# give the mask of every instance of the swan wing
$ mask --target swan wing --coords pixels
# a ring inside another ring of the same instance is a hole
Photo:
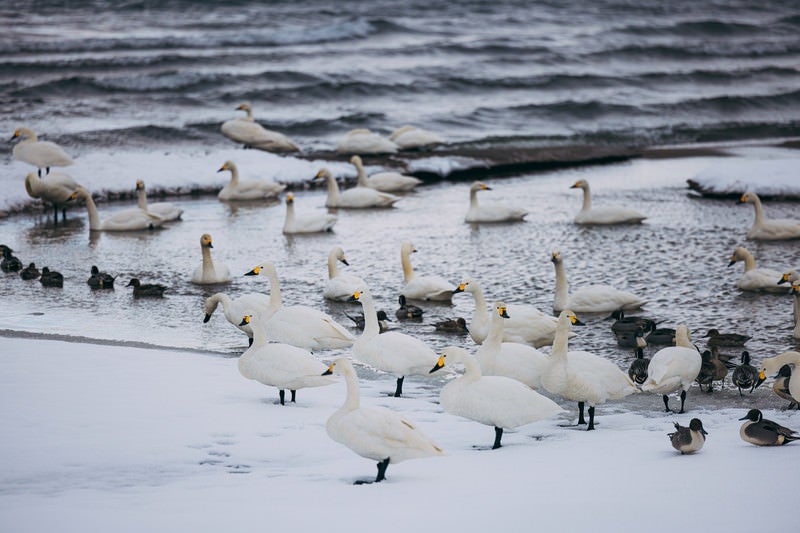
[[[610,207],[603,207],[593,208],[587,211],[580,211],[575,217],[574,222],[578,224],[614,224],[639,223],[648,217],[637,211],[629,208],[608,206]]]
[[[619,290],[608,285],[590,285],[579,289],[571,295],[568,308],[576,312],[611,312],[618,309],[623,309],[627,310],[639,308],[647,302],[647,300],[639,297],[632,293],[625,291]]]
[[[367,339],[359,339],[352,348],[355,356],[364,362],[381,370],[398,376],[411,375],[429,376],[429,372],[438,360],[438,356],[425,343],[418,339],[402,333],[390,331]]]

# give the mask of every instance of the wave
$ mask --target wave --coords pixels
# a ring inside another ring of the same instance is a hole
[[[630,25],[616,30],[617,32],[631,34],[639,36],[651,36],[706,37],[744,36],[763,35],[765,27],[760,25],[748,23],[725,21],[714,19],[676,22],[668,25],[662,25],[658,23]]]

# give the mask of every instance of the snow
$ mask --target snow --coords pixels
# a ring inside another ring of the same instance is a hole
[[[763,147],[749,147],[736,150],[737,155],[744,156],[718,160],[715,164],[701,171],[691,179],[701,191],[716,195],[736,195],[750,190],[763,197],[778,197],[800,199],[800,176],[797,169],[800,168],[800,157],[797,150]]]
[[[398,532],[416,528],[447,531],[528,530],[612,531],[643,527],[650,532],[669,531],[686,524],[713,524],[713,530],[744,531],[753,520],[729,507],[753,494],[770,509],[792,509],[794,491],[774,479],[796,480],[800,442],[779,448],[758,448],[743,442],[737,435],[744,409],[703,410],[690,404],[688,414],[634,413],[615,408],[613,402],[598,409],[598,430],[591,432],[559,426],[574,422],[575,406],[563,417],[534,423],[504,435],[504,447],[498,450],[474,449],[473,445],[489,446],[494,438],[492,428],[445,414],[419,378],[406,380],[407,398],[395,399],[384,395],[393,388],[393,376],[362,381],[362,404],[387,406],[404,414],[444,448],[448,456],[389,465],[385,483],[353,486],[355,479],[374,478],[376,465],[327,438],[325,421],[344,401],[345,383],[299,391],[297,405],[278,406],[276,390],[242,378],[235,359],[203,353],[0,337],[0,522],[2,531],[29,532],[243,531],[252,529]],[[697,415],[709,433],[706,445],[697,455],[682,456],[672,449],[666,436],[675,420],[687,425]],[[764,416],[800,430],[800,414],[766,409]],[[773,393],[763,386],[754,396]]]

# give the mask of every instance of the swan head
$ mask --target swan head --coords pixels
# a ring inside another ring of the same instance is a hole
[[[417,252],[417,251],[413,244],[409,241],[406,241],[402,243],[401,248],[401,253],[405,255],[409,255],[409,254]]]
[[[353,155],[350,160],[350,163],[358,167],[363,165],[363,163],[362,158],[358,155]]]
[[[743,194],[740,198],[738,203],[756,203],[759,199],[756,193],[752,192],[753,191],[748,191]]]
[[[470,191],[491,190],[493,190],[489,186],[482,182],[476,181],[471,185],[470,190]]]
[[[252,111],[252,106],[248,101],[237,106],[236,110],[248,111]]]
[[[570,188],[580,188],[585,190],[589,188],[588,182],[584,179],[582,179],[577,181],[570,186]]]
[[[222,166],[219,168],[217,172],[229,171],[233,171],[236,168],[234,163],[230,160],[224,162]]]
[[[789,293],[795,296],[800,295],[800,281],[797,280],[792,283],[791,292]]]
[[[456,288],[453,292],[454,294],[462,292],[466,292],[473,293],[475,288],[477,284],[472,277],[466,277],[462,281]]]
[[[210,235],[206,233],[201,236],[200,240],[201,248],[213,248],[212,239]]]
[[[33,130],[25,127],[17,128],[9,141],[13,141],[18,138],[25,139],[35,139],[36,135]]]
[[[728,266],[735,264],[737,260],[743,260],[748,253],[744,247],[738,246],[734,251],[729,262]]]
[[[139,191],[140,190],[144,190],[145,188],[145,186],[143,180],[137,180],[135,190]]]
[[[332,175],[328,169],[323,167],[318,171],[313,179],[315,180],[330,179],[332,178]]]
[[[560,264],[562,261],[562,257],[561,252],[556,250],[552,252],[551,257],[551,262],[555,264]]]
[[[450,357],[449,362],[453,363],[462,362],[466,356],[468,358],[468,352],[463,348],[455,346],[448,346],[442,350],[441,354],[433,368],[429,371],[429,375],[445,367],[445,360],[448,356]]]
[[[286,204],[289,205],[293,204],[294,200],[294,197],[292,193],[288,193],[286,197]]]
[[[335,257],[335,259],[339,261],[345,265],[350,266],[346,259],[345,254],[342,248],[337,246],[331,250],[331,256]]]
[[[269,262],[265,261],[255,267],[243,275],[248,276],[259,276],[262,272],[267,273],[271,272],[276,273],[274,266]]]
[[[338,358],[330,364],[326,371],[320,374],[324,376],[327,375],[331,375],[335,373],[340,375],[345,374],[350,374],[355,372],[352,365],[348,358],[343,357]]]
[[[800,280],[800,276],[799,276],[797,271],[793,270],[789,270],[782,275],[780,279],[777,283],[780,284],[792,282]]]
[[[363,290],[358,290],[353,293],[348,300],[348,301],[353,302],[357,301],[359,302],[363,300],[365,295],[368,294],[367,291],[362,289]]]
[[[562,324],[566,324],[570,326],[583,326],[586,324],[579,320],[575,313],[570,310],[564,310],[560,313],[558,321],[560,325]]]
[[[241,322],[239,324],[240,327],[246,326],[250,324],[254,316],[250,315],[244,315]]]
[[[507,307],[505,303],[499,301],[494,304],[494,306],[495,312],[501,317],[506,319],[510,317],[507,312]]]

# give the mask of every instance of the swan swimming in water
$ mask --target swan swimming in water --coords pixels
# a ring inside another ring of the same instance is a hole
[[[202,256],[202,264],[195,269],[191,281],[196,284],[214,284],[231,282],[232,278],[229,268],[224,265],[214,264],[211,258],[210,250],[213,246],[211,236],[206,233],[201,236],[200,241]]]
[[[648,217],[635,210],[622,207],[612,206],[596,208],[592,208],[590,187],[588,183],[584,178],[575,182],[570,188],[579,188],[583,190],[583,203],[581,211],[575,216],[574,221],[576,224],[599,225],[626,224],[633,224],[640,223]]]
[[[444,143],[443,139],[437,135],[427,130],[410,125],[405,125],[395,130],[388,138],[397,145],[400,150],[410,150],[424,148],[430,148]]]
[[[465,222],[470,223],[496,223],[503,222],[522,221],[528,213],[526,209],[498,204],[479,205],[477,198],[478,191],[489,190],[493,190],[489,186],[482,182],[476,181],[470,186],[470,206],[465,217]]]
[[[341,247],[336,246],[330,250],[328,258],[328,270],[329,278],[323,293],[324,298],[331,300],[346,302],[350,300],[353,294],[361,287],[365,285],[364,281],[361,277],[339,271],[337,262],[341,262],[345,265],[350,266]]]
[[[790,219],[768,219],[765,217],[763,207],[760,199],[756,193],[750,191],[743,194],[739,199],[739,203],[752,203],[754,206],[755,216],[753,225],[746,235],[748,239],[759,240],[787,240],[800,238],[800,220]]]
[[[161,202],[148,204],[147,197],[143,180],[137,180],[136,184],[136,188],[138,199],[138,207],[147,212],[157,215],[165,221],[171,221],[180,219],[184,210],[171,203]]]
[[[251,103],[243,103],[235,109],[246,111],[246,116],[228,120],[222,124],[221,129],[223,135],[236,142],[244,144],[245,148],[255,148],[266,151],[280,153],[294,152],[299,151],[299,147],[284,134],[266,129],[256,122],[253,116]]]
[[[286,188],[285,185],[278,184],[272,181],[264,180],[240,180],[238,168],[231,160],[225,162],[217,172],[231,171],[231,179],[229,183],[225,185],[218,194],[218,198],[223,201],[246,201],[251,200],[274,199]]]
[[[118,211],[101,221],[98,211],[89,191],[82,187],[78,187],[78,190],[74,194],[75,198],[82,198],[85,202],[89,217],[90,231],[129,231],[150,230],[163,225],[164,220],[156,215],[143,211],[137,207]]]
[[[60,167],[72,165],[74,162],[70,156],[57,144],[49,141],[39,141],[35,132],[29,128],[21,127],[16,130],[13,135],[11,140],[21,139],[14,147],[12,152],[15,159],[21,161],[34,165],[38,170],[38,174],[41,178],[41,172],[42,168],[46,168],[46,174],[50,174],[50,167]]]
[[[295,214],[294,203],[294,195],[290,193],[286,196],[286,212],[283,230],[283,234],[292,234],[315,233],[328,232],[332,230],[338,219],[336,215],[325,213],[308,213],[300,217]]]
[[[316,175],[314,180],[326,180],[328,193],[325,206],[331,208],[363,208],[392,207],[400,198],[400,197],[368,187],[357,186],[340,192],[338,185],[335,179],[327,168],[322,168]]]
[[[413,269],[410,258],[410,254],[417,251],[413,244],[408,241],[404,241],[401,246],[401,264],[403,269],[404,279],[404,284],[401,294],[409,299],[440,301],[451,301],[455,288],[449,281],[442,277],[438,276],[417,276]]]
[[[354,129],[347,133],[339,142],[337,146],[336,151],[341,154],[392,154],[398,151],[397,145],[393,142],[367,129]]]
[[[360,156],[355,155],[351,157],[350,162],[356,167],[358,175],[358,186],[372,188],[384,192],[396,192],[409,191],[413,189],[423,181],[411,176],[407,176],[396,172],[379,172],[368,177],[364,169],[362,160]]]
[[[755,258],[746,248],[740,246],[735,249],[732,255],[728,267],[732,266],[738,261],[744,261],[745,267],[743,276],[736,281],[736,287],[744,291],[767,292],[785,292],[785,289],[779,285],[776,281],[782,277],[781,273],[777,271],[769,269],[757,268]]]

